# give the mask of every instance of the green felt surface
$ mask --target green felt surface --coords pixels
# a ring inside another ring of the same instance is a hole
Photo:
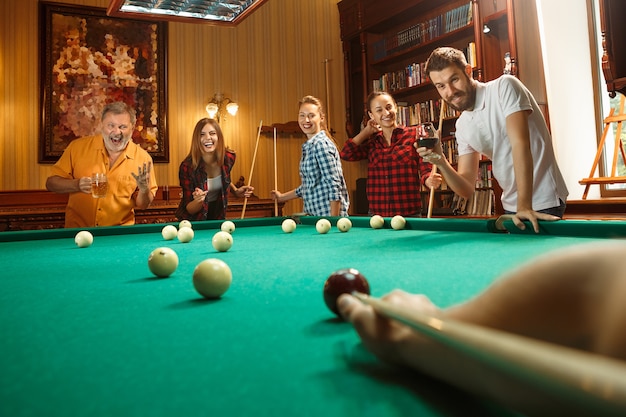
[[[0,415],[13,416],[368,416],[514,415],[511,411],[467,395],[427,377],[386,367],[364,351],[350,326],[336,319],[325,307],[321,291],[326,277],[338,268],[357,267],[369,280],[373,295],[381,295],[395,288],[427,294],[437,304],[444,307],[463,301],[481,291],[503,272],[552,249],[595,241],[593,229],[603,229],[608,224],[570,223],[574,229],[586,230],[582,238],[575,237],[580,231],[558,231],[565,236],[491,233],[492,223],[482,220],[410,219],[406,230],[370,229],[368,218],[353,218],[354,227],[346,234],[334,228],[325,236],[315,232],[315,218],[304,218],[292,235],[281,232],[280,219],[238,220],[232,250],[220,254],[211,247],[211,238],[221,222],[197,222],[194,240],[187,244],[161,239],[161,225],[92,229],[96,239],[90,248],[78,249],[72,239],[77,230],[0,233]],[[221,300],[205,300],[196,293],[191,282],[192,271],[201,260],[214,257],[224,260],[233,270],[233,284]],[[169,246],[177,252],[181,263],[171,278],[153,278],[147,266],[148,254],[158,246]],[[616,223],[612,229],[620,236],[622,225]]]

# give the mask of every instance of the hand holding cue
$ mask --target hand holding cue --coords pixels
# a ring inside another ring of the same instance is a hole
[[[443,99],[441,102],[440,116],[439,121],[438,130],[437,130],[440,142],[441,142],[442,125],[444,116],[446,109],[446,103]],[[435,191],[435,187],[430,187],[429,201],[428,206],[427,214],[427,218],[432,218],[432,211]],[[431,176],[437,172],[437,165],[433,164],[431,172]]]
[[[480,384],[470,385],[473,390],[482,395],[495,396],[505,403],[513,403],[535,413],[546,414],[547,410],[573,415],[622,415],[626,407],[626,363],[619,360],[469,323],[435,317],[421,312],[407,310],[389,302],[360,293],[351,294],[365,304],[370,306],[380,315],[407,325],[425,337],[439,343],[459,356],[462,362],[477,364],[485,374],[495,375],[495,382],[501,385],[505,381],[515,389],[501,386],[494,391]],[[463,388],[463,380],[474,377],[453,372],[457,380],[446,381]],[[433,376],[442,378],[446,373],[445,369],[441,371],[442,375],[436,375],[436,369]]]
[[[262,123],[262,119],[260,122],[258,131],[256,139],[255,147],[253,155],[253,158],[251,166],[250,173],[248,180],[248,186],[252,185],[251,184],[257,153],[260,135],[261,133]],[[244,202],[242,210],[241,219],[245,219],[245,213],[248,197],[244,197]]]
[[[273,153],[274,155],[274,189],[278,191],[277,180],[277,131],[275,127],[274,129]],[[278,218],[278,200],[274,198],[274,216]]]

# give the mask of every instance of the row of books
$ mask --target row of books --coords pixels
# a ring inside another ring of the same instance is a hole
[[[469,199],[466,199],[455,194],[452,200],[452,212],[456,215],[485,216],[490,216],[494,214],[495,202],[495,195],[492,189],[477,189]]]
[[[481,163],[479,167],[478,173],[476,181],[475,188],[479,189],[484,188],[491,188],[493,184],[492,178],[492,163]]]
[[[454,165],[458,163],[458,157],[457,144],[456,140],[452,139],[453,140],[446,140],[442,141],[442,147],[443,153],[446,157],[449,162]]]
[[[373,56],[374,60],[378,60],[392,54],[429,41],[448,33],[462,28],[472,23],[473,15],[472,2],[462,5],[443,14],[434,17],[423,22],[418,23],[400,31],[393,35],[373,43]]]
[[[383,91],[392,92],[403,89],[418,86],[429,82],[428,78],[425,71],[426,62],[412,63],[401,69],[385,73],[378,78],[372,81],[372,85],[373,91]],[[474,42],[470,42],[464,50],[465,55],[469,64],[473,67],[477,66],[476,50]]]
[[[428,100],[410,105],[404,102],[398,102],[397,119],[399,124],[407,126],[413,126],[425,122],[430,122],[437,123],[439,120],[441,109],[441,100]],[[456,112],[448,107],[446,107],[446,111],[444,114],[444,118],[449,118],[456,117]]]

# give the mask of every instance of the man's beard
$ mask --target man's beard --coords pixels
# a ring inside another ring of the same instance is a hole
[[[122,135],[119,138],[119,141],[117,141],[118,138],[110,135],[105,140],[105,146],[109,152],[119,152],[125,149],[127,145],[131,138],[127,138]],[[116,141],[111,140],[116,139]]]

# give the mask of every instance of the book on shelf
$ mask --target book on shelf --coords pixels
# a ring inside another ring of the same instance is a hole
[[[373,43],[373,54],[374,60],[379,60],[383,59],[387,56],[410,48],[417,45],[428,42],[439,37],[472,24],[473,20],[473,15],[472,2],[470,1],[446,12],[412,25],[378,41]]]
[[[426,62],[414,62],[407,65],[403,68],[397,70],[384,73],[372,81],[373,91],[383,91],[392,92],[403,89],[416,87],[430,82],[425,70]],[[474,68],[477,64],[475,42],[470,42],[464,50],[465,55],[468,62]],[[377,47],[374,47],[374,54],[378,54]]]

